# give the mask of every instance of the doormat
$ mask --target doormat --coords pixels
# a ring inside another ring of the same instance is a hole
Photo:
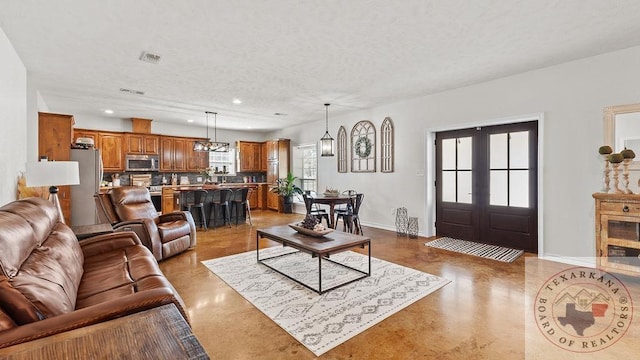
[[[450,280],[371,257],[371,276],[327,292],[320,295],[257,262],[255,250],[226,257],[202,261],[207,268],[317,356],[330,350],[447,284]],[[273,259],[280,271],[302,277],[302,281],[309,282],[318,277],[318,262],[309,255],[294,250],[291,254]],[[368,256],[351,251],[331,255],[331,260],[360,269],[366,269],[368,265]],[[322,274],[323,282],[347,276],[345,268],[327,261],[322,263]],[[260,250],[261,256],[268,257],[291,252],[292,248],[273,247]]]
[[[512,262],[524,253],[525,251],[493,245],[484,244],[446,237],[443,237],[438,239],[425,243],[426,246],[472,255],[504,262]]]

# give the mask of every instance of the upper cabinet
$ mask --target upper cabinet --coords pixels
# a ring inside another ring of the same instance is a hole
[[[263,143],[257,142],[237,141],[236,148],[238,152],[237,172],[254,172],[267,171],[261,169],[263,168],[262,153]]]
[[[280,178],[286,177],[288,172],[290,172],[290,139],[279,139],[275,140],[271,140],[267,142],[267,183],[273,183]]]
[[[95,148],[100,149],[102,158],[104,171],[111,172],[125,171],[124,158],[126,150],[125,148],[126,134],[119,132],[111,132],[82,129],[74,129],[73,134],[74,141],[80,137],[93,139]]]
[[[262,172],[266,172],[268,167],[267,163],[267,144],[268,143],[265,142],[261,143],[260,167],[260,171]]]
[[[39,112],[38,117],[38,156],[46,156],[48,160],[63,161],[69,161],[71,154],[71,143],[74,142],[73,133],[74,117],[69,115],[47,113]],[[66,224],[70,224],[71,216],[71,190],[70,186],[58,186],[58,198]],[[35,161],[38,159],[29,159],[29,161]]]
[[[158,155],[159,155],[159,136],[155,135],[132,133],[125,134],[126,154]]]
[[[202,141],[203,139],[194,139],[187,139],[185,145],[185,151],[188,155],[187,156],[187,171],[192,171],[199,172],[209,167],[209,152],[201,151],[194,151],[193,146],[194,142],[198,140]]]
[[[185,145],[186,143],[185,139],[179,138],[162,136],[160,139],[161,148],[160,165],[160,171],[186,171]]]
[[[99,132],[94,130],[76,129],[74,129],[73,134],[73,143],[74,141],[75,143],[78,138],[87,138],[92,139],[95,147],[98,148],[99,138]]]
[[[121,133],[99,132],[99,142],[98,147],[101,151],[104,171],[124,171],[124,162],[123,141],[124,135]]]
[[[38,123],[39,128],[38,135],[38,142],[39,146],[38,151],[38,156],[47,156],[48,160],[67,161],[70,159],[70,151],[71,145],[74,141],[73,136],[73,130],[74,120],[73,116],[69,115],[46,113],[40,112]],[[35,161],[37,159],[31,159]]]

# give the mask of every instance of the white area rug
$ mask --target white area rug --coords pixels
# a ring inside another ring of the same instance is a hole
[[[494,245],[490,245],[468,241],[446,237],[444,237],[425,243],[426,246],[433,247],[476,256],[487,258],[504,262],[512,262],[524,253],[524,251]]]
[[[320,295],[257,262],[255,250],[245,253],[203,261],[205,266],[315,354],[319,356],[388,317],[447,284],[449,280],[371,257],[372,272],[371,276]],[[307,254],[297,252],[290,248],[274,247],[261,250],[261,258],[286,253],[293,254],[270,260],[270,265],[290,275],[303,278],[305,283],[318,285],[318,261]],[[322,287],[348,280],[359,273],[327,261],[322,261]],[[367,256],[348,251],[331,256],[332,260],[366,271],[368,260]]]

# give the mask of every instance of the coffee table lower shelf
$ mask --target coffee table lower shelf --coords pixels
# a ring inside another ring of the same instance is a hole
[[[371,274],[371,248],[370,239],[359,235],[336,232],[331,233],[333,238],[336,242],[333,246],[327,246],[327,242],[320,239],[299,233],[287,227],[278,226],[271,228],[257,230],[256,237],[256,246],[257,262],[282,275],[319,294],[322,294],[334,289],[341,287],[370,276]],[[310,254],[312,258],[318,257],[318,287],[316,288],[279,270],[265,262],[270,259],[292,255],[300,252],[304,252]],[[324,260],[361,274],[361,276],[357,277],[336,285],[323,289],[322,284],[322,261]],[[368,268],[366,272],[356,268],[331,260],[330,255],[358,247],[364,248],[367,245],[368,253]],[[292,247],[298,251],[260,259],[260,249],[259,242],[261,238],[266,238],[280,243],[284,246]]]

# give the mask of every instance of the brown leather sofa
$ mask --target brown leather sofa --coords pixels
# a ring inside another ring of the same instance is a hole
[[[111,189],[106,193],[95,195],[99,215],[103,221],[111,224],[115,231],[134,231],[146,247],[150,249],[154,256],[159,261],[180,253],[196,246],[196,229],[193,218],[190,212],[180,211],[159,215],[153,205],[149,191],[145,187],[129,186],[124,186]]]
[[[34,197],[8,203],[0,208],[0,348],[83,327],[171,303],[175,304],[184,317],[188,320],[182,300],[160,270],[154,257],[133,232],[118,232],[89,238],[79,242],[70,227],[58,221],[58,211],[52,203],[41,198]]]

